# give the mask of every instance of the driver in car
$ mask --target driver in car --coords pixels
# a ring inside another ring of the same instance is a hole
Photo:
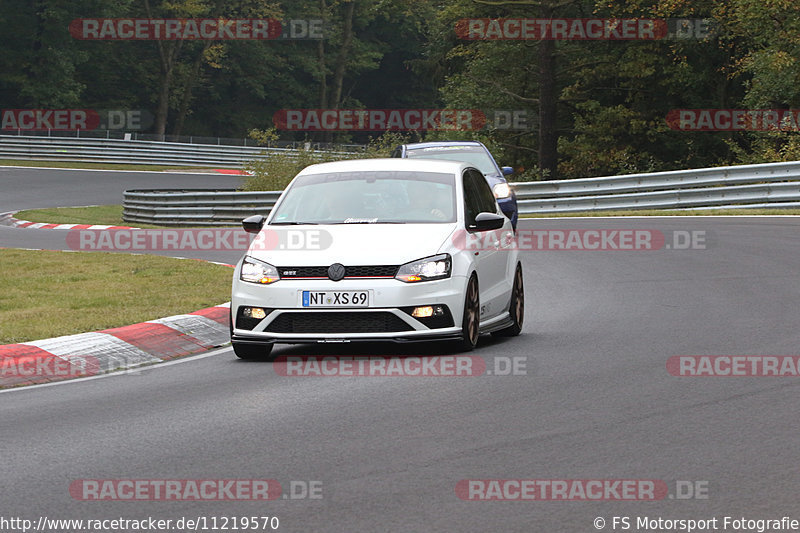
[[[451,211],[448,207],[449,202],[449,193],[446,198],[441,194],[437,184],[423,181],[413,181],[408,183],[406,190],[409,203],[409,208],[406,214],[411,218],[418,218],[425,221],[444,221],[451,217],[444,210]]]

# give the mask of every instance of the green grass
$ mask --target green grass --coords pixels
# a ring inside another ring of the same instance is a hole
[[[166,165],[130,164],[71,161],[40,161],[0,159],[0,166],[41,167],[57,168],[88,169],[115,170],[150,171],[189,171],[213,169],[213,167],[174,166]]]
[[[800,209],[791,209],[775,208],[769,209],[766,208],[762,209],[720,209],[698,210],[691,211],[683,210],[629,210],[607,211],[593,211],[562,213],[525,214],[519,216],[523,218],[576,217],[596,217],[619,216],[694,216],[737,215],[743,216],[750,215],[800,215]]]
[[[131,226],[139,228],[164,228],[169,226],[163,226],[124,221],[122,217],[123,211],[123,205],[104,205],[102,206],[66,207],[25,210],[17,212],[14,217],[21,220],[40,223],[69,224],[88,224],[122,226]],[[196,227],[212,227],[200,224],[196,224]],[[230,225],[235,228],[235,223]]]
[[[192,312],[230,300],[232,268],[190,260],[183,260],[165,257],[108,253],[61,252],[0,249],[0,341],[0,345],[123,326],[172,315]]]
[[[79,207],[67,207],[27,210],[16,213],[15,218],[28,221],[61,224],[85,224],[137,226],[141,225],[124,222],[122,218],[123,209],[122,205],[105,205],[101,206]]]

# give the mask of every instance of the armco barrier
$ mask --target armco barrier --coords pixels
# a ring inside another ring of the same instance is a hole
[[[123,213],[123,220],[130,223],[149,224],[178,227],[203,226],[227,226],[238,225],[242,219],[254,214],[267,214],[282,192],[246,192],[230,190],[129,190],[124,192]]]
[[[230,168],[239,168],[248,161],[261,158],[268,158],[270,154],[277,153],[297,154],[298,150],[287,148],[268,148],[241,146],[175,143],[152,141],[113,139],[0,135],[0,159],[21,160],[67,161],[78,161],[108,163],[161,165],[170,166],[196,166]],[[336,152],[344,155],[348,152]]]
[[[596,178],[512,184],[517,194],[519,210],[522,214],[539,214],[582,211],[653,209],[702,209],[719,207],[737,209],[768,207],[800,207],[800,162],[789,162],[714,168]],[[125,191],[124,220],[130,222],[177,226],[206,225],[237,225],[242,218],[256,213],[267,215],[281,192],[239,192],[231,190],[162,190],[158,191]]]
[[[800,161],[674,171],[581,179],[520,183],[513,185],[517,195],[520,212],[524,214],[615,210],[654,209],[754,208],[759,207],[794,207],[800,200]]]

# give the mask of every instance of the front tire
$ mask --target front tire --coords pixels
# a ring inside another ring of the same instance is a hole
[[[271,352],[273,348],[273,344],[252,344],[233,342],[232,343],[233,350],[238,358],[246,360],[265,360],[269,359]]]
[[[502,337],[507,337],[516,336],[521,333],[524,319],[524,287],[522,269],[520,264],[518,264],[516,270],[513,283],[509,313],[512,320],[512,325],[498,331],[492,333],[493,336]]]
[[[473,274],[468,283],[466,291],[464,310],[462,321],[462,337],[459,343],[459,348],[463,351],[472,351],[477,344],[480,332],[480,302],[477,277]]]

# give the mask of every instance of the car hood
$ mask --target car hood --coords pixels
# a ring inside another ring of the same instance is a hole
[[[349,224],[293,226],[265,226],[248,251],[248,255],[277,266],[326,266],[337,262],[346,265],[398,265],[438,253],[442,246],[459,226],[455,223],[437,224]]]

